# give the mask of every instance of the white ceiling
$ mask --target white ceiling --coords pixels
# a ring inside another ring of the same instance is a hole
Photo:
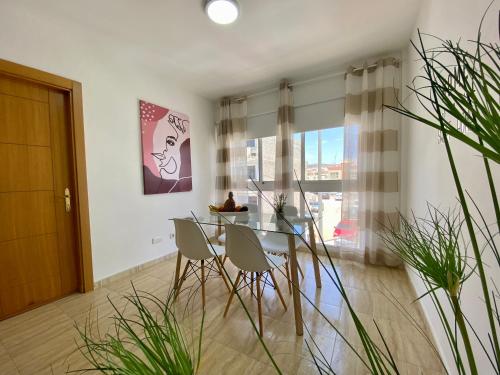
[[[407,44],[416,18],[420,0],[240,0],[241,15],[237,22],[226,27],[212,23],[204,13],[201,0],[48,0],[36,2],[54,17],[63,17],[79,27],[89,30],[89,34],[106,40],[108,46],[120,48],[126,57],[166,77],[171,77],[197,93],[210,98],[247,92],[268,87],[284,77],[295,79],[336,71],[361,59],[397,50]]]

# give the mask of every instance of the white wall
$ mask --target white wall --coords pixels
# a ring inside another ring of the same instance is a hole
[[[404,157],[403,192],[407,192],[403,200],[407,204],[408,215],[412,209],[417,215],[424,215],[427,201],[444,209],[457,204],[455,188],[443,144],[438,144],[436,131],[414,121],[404,120],[403,145]],[[428,0],[423,2],[416,25],[422,32],[431,33],[446,39],[457,40],[461,37],[463,41],[475,38],[480,19],[491,0]],[[491,203],[491,196],[488,188],[483,165],[476,152],[454,140],[451,143],[464,188],[468,190],[482,209],[489,223],[495,223],[494,214]],[[473,277],[467,283],[463,291],[463,308],[465,313],[474,323],[475,327],[484,339],[488,325],[483,306],[480,284],[477,277]],[[427,296],[422,301],[422,305],[429,321],[439,347],[452,373],[453,359],[447,345],[446,338],[430,300]],[[489,13],[483,30],[484,40],[498,43],[498,3],[495,3]],[[407,54],[405,67],[408,82],[419,73],[420,64],[414,52],[410,50]],[[408,272],[418,293],[424,293],[423,284],[413,272]],[[479,366],[480,374],[492,373],[485,357],[480,357]],[[498,187],[500,185],[500,168],[494,166],[494,177]],[[416,101],[412,97],[405,103],[413,109],[419,108]],[[500,276],[497,269],[494,274],[489,273],[499,286]],[[493,264],[493,259],[487,255],[485,263]],[[416,40],[416,30],[412,40]],[[476,344],[476,353],[480,349]]]
[[[127,56],[135,52],[126,46],[114,43],[112,38],[82,29],[69,19],[53,18],[39,1],[1,1],[0,8],[0,58],[26,65],[79,81],[83,86],[85,134],[94,274],[96,281],[134,266],[159,257],[175,250],[175,243],[167,238],[174,229],[168,219],[175,216],[189,215],[189,210],[202,211],[212,201],[214,184],[213,173],[214,150],[213,113],[212,103],[179,87],[173,83],[149,74],[146,68],[131,66],[127,61]],[[138,114],[138,102],[139,98],[188,114],[191,121],[191,142],[193,185],[193,192],[143,196],[140,132]],[[163,242],[152,246],[153,236],[163,236]]]

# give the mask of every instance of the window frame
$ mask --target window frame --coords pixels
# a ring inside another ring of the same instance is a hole
[[[301,169],[300,174],[300,183],[305,193],[306,192],[342,192],[342,179],[338,180],[321,180],[321,168],[323,164],[321,156],[322,156],[322,140],[321,131],[325,129],[319,129],[311,131],[318,131],[318,180],[305,180],[305,174],[306,170],[305,165],[305,132],[300,132],[301,138],[301,152],[300,165]],[[256,185],[263,191],[274,191],[274,180],[263,180],[263,168],[262,145],[262,138],[257,138],[258,146],[257,152],[258,154],[258,177],[255,181]],[[294,190],[299,191],[298,184],[294,175]],[[253,188],[251,181],[249,180],[249,188]]]
[[[329,128],[310,130],[311,131],[318,131],[318,180],[306,180],[305,140],[306,136],[306,131],[294,133],[294,136],[299,133],[301,142],[300,149],[301,154],[300,163],[300,185],[304,193],[309,193],[318,194],[318,202],[321,207],[323,206],[323,198],[321,193],[335,193],[342,192],[342,179],[338,180],[321,180],[321,172],[323,163],[322,156],[322,131],[328,129],[342,127],[343,125],[333,126]],[[258,143],[258,177],[254,182],[258,189],[264,192],[270,192],[274,191],[275,185],[274,180],[263,180],[263,157],[262,138],[255,138]],[[304,199],[300,199],[300,207],[298,207],[300,215],[308,214]],[[295,192],[300,192],[298,184],[294,176],[293,188]],[[248,183],[248,189],[255,192],[256,188],[249,178]],[[262,195],[257,194],[258,206],[263,207]],[[319,220],[318,225],[321,232],[323,231],[323,221]]]

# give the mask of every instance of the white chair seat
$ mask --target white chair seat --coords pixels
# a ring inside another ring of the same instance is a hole
[[[267,233],[266,235],[259,238],[263,248],[265,251],[277,254],[289,254],[288,244],[288,240],[287,235],[282,234],[278,233]],[[301,245],[302,241],[299,237],[295,236],[295,244],[296,248]]]
[[[217,239],[219,242],[224,243],[225,243],[226,239],[226,233],[222,233]]]
[[[285,259],[284,257],[272,254],[266,253],[265,255],[268,262],[272,268],[278,268],[284,265],[285,261]]]
[[[225,247],[223,246],[212,244],[213,245],[208,244],[209,251],[216,256],[221,256],[225,254]]]

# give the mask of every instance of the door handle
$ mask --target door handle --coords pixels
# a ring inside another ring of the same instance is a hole
[[[70,193],[69,188],[65,188],[64,194],[65,202],[65,208],[66,212],[70,212],[71,208],[71,197]]]

